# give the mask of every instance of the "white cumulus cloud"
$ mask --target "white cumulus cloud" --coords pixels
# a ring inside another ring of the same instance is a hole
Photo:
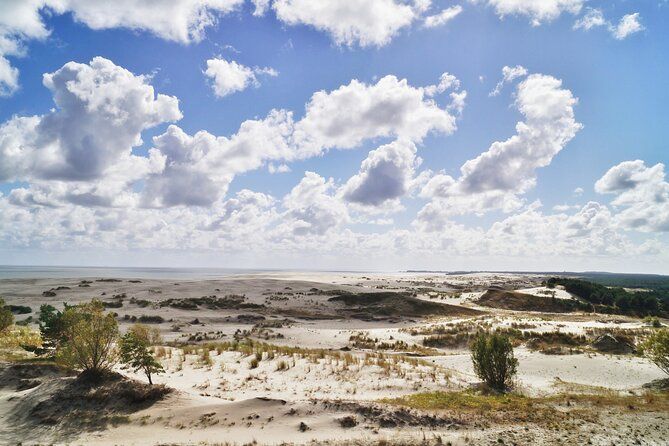
[[[328,33],[338,45],[352,46],[357,45],[363,47],[374,46],[379,47],[388,44],[400,29],[407,27],[420,17],[429,2],[418,0],[413,1],[387,0],[321,0],[317,1],[307,0],[274,0],[272,6],[278,19],[289,25],[307,25]]]
[[[487,151],[463,164],[460,177],[456,179],[443,173],[434,175],[422,189],[421,196],[432,199],[419,213],[418,220],[425,220],[428,227],[444,223],[449,215],[471,213],[482,214],[494,208],[509,212],[523,205],[520,196],[535,186],[537,169],[548,165],[556,154],[560,152],[580,129],[581,125],[575,119],[573,107],[577,104],[577,100],[568,89],[562,88],[562,82],[554,77],[540,74],[533,74],[518,85],[515,104],[525,119],[516,125],[516,134],[505,141],[494,142]]]
[[[622,210],[614,217],[624,228],[650,232],[669,232],[669,184],[666,180],[665,167],[661,162],[648,168],[642,160],[635,160],[622,162],[608,170],[603,177],[596,182],[595,191],[601,194],[612,194],[616,196],[611,205]]]
[[[370,152],[367,158],[363,161],[359,172],[348,180],[342,189],[343,196],[345,200],[365,206],[379,206],[390,201],[399,199],[409,191],[414,177],[415,171],[421,161],[416,156],[416,147],[413,143],[406,141],[396,141],[380,147]]]
[[[234,61],[230,61],[220,58],[207,59],[207,68],[204,73],[211,81],[211,85],[214,91],[215,95],[221,98],[237,92],[242,91],[251,86],[259,88],[260,84],[257,75],[266,75],[274,77],[278,75],[277,71],[271,68],[248,67]]]
[[[318,154],[324,149],[335,148],[352,148],[358,146],[365,139],[380,137],[394,137],[419,142],[430,132],[450,134],[456,130],[455,117],[429,97],[423,88],[410,86],[406,80],[389,75],[382,78],[375,84],[367,84],[353,79],[349,84],[330,92],[320,91],[315,93],[307,105],[305,117],[296,125],[295,142],[302,154]]]
[[[164,160],[156,151],[151,151],[148,157],[134,155],[131,151],[142,143],[141,134],[144,130],[166,122],[175,121],[181,118],[177,98],[160,94],[156,95],[144,76],[136,75],[104,58],[96,57],[88,64],[69,62],[57,71],[44,75],[44,84],[53,94],[55,108],[44,116],[14,117],[0,126],[0,180],[35,182],[34,187],[15,192],[27,200],[33,191],[44,198],[58,196],[73,201],[96,203],[110,202],[112,196],[150,172],[161,170]],[[52,182],[52,190],[46,193],[47,182]]]
[[[243,4],[245,0],[122,0],[108,1],[86,0],[3,0],[0,4],[0,96],[12,94],[19,86],[17,69],[11,65],[6,56],[18,56],[23,54],[25,42],[34,39],[44,39],[51,33],[46,27],[41,13],[58,14],[71,13],[74,20],[81,23],[94,30],[117,28],[125,28],[149,32],[161,38],[186,44],[195,41],[200,41],[204,36],[205,29],[216,24],[218,17],[233,12]]]

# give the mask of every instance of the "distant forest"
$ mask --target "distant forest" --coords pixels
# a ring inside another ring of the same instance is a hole
[[[593,306],[593,310],[604,313],[630,314],[639,316],[658,315],[666,316],[669,311],[669,278],[662,276],[640,275],[614,275],[599,274],[587,277],[591,280],[585,280],[566,277],[554,277],[547,280],[546,285],[550,287],[561,285],[570,293],[589,303]],[[629,291],[624,288],[639,288],[639,290]]]
[[[581,273],[577,277],[606,286],[615,286],[629,288],[637,288],[669,291],[669,276],[649,274],[595,273]]]

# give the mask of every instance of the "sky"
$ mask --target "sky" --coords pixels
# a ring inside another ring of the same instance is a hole
[[[669,2],[662,0],[153,0],[0,0],[0,264],[268,268],[359,270],[477,270],[669,272],[669,181],[665,169],[669,156]]]

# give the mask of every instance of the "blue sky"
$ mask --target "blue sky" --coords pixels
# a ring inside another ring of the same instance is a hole
[[[0,51],[6,64],[0,64],[0,174],[0,263],[394,269],[598,269],[668,273],[669,187],[664,172],[669,132],[669,4],[661,1],[495,0],[473,2],[376,0],[337,8],[332,1],[282,0],[268,2],[263,15],[251,1],[173,1],[174,11],[156,1],[154,9],[125,0],[112,12],[94,2],[33,0],[0,3]],[[293,114],[282,121],[280,143],[254,130],[242,146],[229,143],[244,121],[263,122],[272,109]],[[490,145],[514,137],[517,122],[527,122],[531,135],[505,145],[493,156]],[[505,66],[523,73],[505,83],[497,96],[492,94]],[[157,143],[153,138],[167,133],[170,125],[178,126],[182,142]],[[55,94],[77,92],[78,85],[85,89],[73,102],[54,104]],[[454,17],[430,28],[425,20],[448,9]],[[319,91],[324,114],[306,112],[306,107]],[[246,85],[226,95],[217,94],[216,86],[228,88],[241,78]],[[520,108],[545,107],[533,124]],[[109,121],[129,115],[135,117],[102,131]],[[127,98],[147,95],[154,95],[141,107]],[[437,88],[444,72],[454,77],[447,88]],[[464,105],[458,108],[451,95],[465,92]],[[342,103],[337,91],[355,98],[355,104]],[[49,72],[57,82],[49,89],[42,80]],[[473,172],[464,176],[460,168],[470,160]],[[428,122],[423,133],[408,121]],[[502,170],[514,180],[492,180]],[[384,100],[406,93],[407,102]],[[202,140],[184,140],[203,130]],[[110,115],[99,100],[114,108]],[[288,172],[270,173],[279,166]]]

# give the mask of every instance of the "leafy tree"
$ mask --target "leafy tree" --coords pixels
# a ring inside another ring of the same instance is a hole
[[[62,325],[63,340],[57,348],[57,359],[66,366],[97,374],[111,368],[116,362],[117,358],[115,348],[115,342],[118,336],[118,323],[112,314],[105,314],[102,302],[96,299],[91,302],[67,307],[60,316]]]
[[[660,329],[651,334],[641,346],[641,350],[645,356],[659,367],[663,371],[667,374],[669,374],[669,329]]]
[[[10,309],[5,305],[5,301],[0,297],[0,332],[4,331],[14,323],[14,318],[13,314]]]
[[[516,373],[518,361],[514,356],[513,347],[508,337],[504,335],[496,333],[492,333],[480,332],[471,344],[471,357],[476,374],[491,388],[500,391],[504,391],[511,386],[513,377]]]
[[[135,372],[140,370],[144,372],[147,377],[149,384],[152,384],[152,375],[164,371],[163,366],[155,359],[149,347],[160,342],[160,335],[158,330],[147,326],[143,324],[136,324],[121,338],[120,345],[120,349],[121,361],[133,368]]]

